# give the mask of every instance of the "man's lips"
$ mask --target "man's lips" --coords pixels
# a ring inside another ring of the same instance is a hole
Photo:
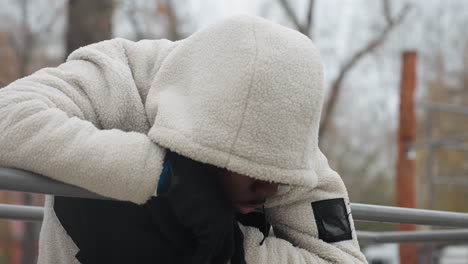
[[[252,212],[256,209],[261,207],[264,204],[262,203],[253,204],[247,203],[236,203],[235,205],[234,203],[234,207],[239,213],[243,214],[247,214]]]

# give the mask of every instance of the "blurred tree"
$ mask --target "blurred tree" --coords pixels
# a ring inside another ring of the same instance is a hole
[[[164,0],[126,1],[120,0],[119,4],[128,19],[134,35],[134,40],[149,39],[153,39],[166,38],[170,40],[178,40],[186,36],[186,35],[181,32],[181,26],[185,24],[187,18],[186,17],[182,19],[180,15],[180,6],[176,4],[177,2],[173,0]]]
[[[0,74],[0,87],[7,84],[13,80],[23,77],[31,73],[35,68],[32,63],[40,48],[40,41],[42,37],[51,31],[51,29],[59,16],[64,10],[63,0],[55,0],[51,3],[50,1],[45,2],[43,1],[19,0],[11,3],[19,10],[19,17],[13,16],[7,19],[8,28],[0,28],[0,44],[2,48],[0,55],[1,61],[9,61],[7,65],[2,65],[3,69]],[[45,67],[44,62],[36,68]],[[5,71],[9,72],[5,74]]]
[[[29,74],[34,70],[33,65],[33,60],[38,54],[41,35],[49,31],[54,24],[58,16],[63,10],[63,4],[61,1],[47,2],[47,8],[34,9],[36,4],[42,7],[46,6],[43,1],[18,0],[14,2],[15,7],[19,10],[19,16],[9,21],[12,27],[7,31],[0,32],[0,43],[2,50],[0,57],[2,58],[2,68],[0,71],[0,86],[6,85],[13,80],[23,77]],[[9,230],[12,237],[8,246],[11,249],[9,253],[9,263],[15,263],[29,264],[35,262],[38,237],[40,225],[32,222],[18,223],[9,222],[10,229]],[[19,197],[19,203],[29,205],[42,203],[42,196],[24,193],[25,194],[9,193],[9,203],[17,197]],[[17,239],[20,239],[21,252],[18,252],[19,248]],[[18,224],[19,228],[12,228],[12,224]],[[16,231],[24,228],[20,235]],[[38,67],[45,67],[43,63]]]
[[[342,174],[348,176],[342,178],[348,190],[349,197],[352,202],[361,203],[367,203],[394,206],[394,182],[390,171],[384,166],[376,166],[377,159],[379,159],[379,152],[387,148],[387,144],[392,144],[392,142],[386,141],[377,141],[370,153],[364,153],[362,147],[353,145],[344,135],[338,134],[334,136],[334,146],[328,146],[326,155],[332,158],[329,163],[334,169]],[[355,222],[356,226],[359,230],[376,231],[394,231],[396,226],[392,224],[385,224],[369,222]],[[367,137],[365,129],[362,129],[362,136]],[[360,156],[360,160],[355,158]]]
[[[68,26],[66,40],[66,53],[67,55],[76,49],[83,46],[100,41],[112,38],[112,17],[114,9],[114,0],[102,0],[98,1],[90,0],[69,0],[68,5]]]
[[[181,36],[178,26],[179,26],[179,21],[176,13],[174,9],[174,5],[172,1],[173,0],[164,0],[164,1],[160,6],[160,10],[166,15],[167,19],[167,33],[168,39],[173,40],[178,40],[182,37]]]
[[[319,134],[319,138],[324,138],[324,131],[326,131],[330,125],[335,106],[341,90],[346,76],[357,63],[367,54],[371,53],[384,43],[392,30],[402,23],[410,9],[409,5],[404,6],[397,15],[391,14],[390,0],[382,0],[382,15],[386,22],[386,25],[369,42],[364,45],[348,58],[339,71],[338,75],[331,85],[331,90],[323,110]],[[299,16],[293,10],[288,0],[279,0],[281,5],[289,19],[292,21],[298,31],[308,36],[312,39],[314,16],[314,8],[317,0],[309,0],[308,5],[306,19],[304,23],[300,23]]]
[[[8,37],[8,33],[0,26],[0,60],[2,63],[0,67],[0,88],[5,86],[16,78],[17,74],[17,65],[18,63],[16,57],[12,48]]]
[[[468,115],[464,115],[448,112],[433,111],[430,115],[426,114],[421,116],[419,130],[420,145],[424,146],[418,152],[417,158],[418,173],[420,187],[418,192],[422,194],[419,200],[420,205],[427,208],[431,207],[431,195],[434,202],[433,209],[468,212],[468,205],[465,200],[468,195],[468,152],[460,149],[453,149],[458,146],[468,148]],[[460,106],[468,108],[468,52],[468,38],[465,38],[465,49],[459,52],[463,55],[463,66],[458,70],[448,69],[450,64],[444,56],[442,50],[436,52],[436,58],[430,68],[431,78],[426,81],[427,92],[425,100],[429,102]],[[438,183],[430,188],[431,180],[430,175],[438,177]],[[439,147],[429,148],[429,144],[439,142]],[[433,156],[432,161],[427,158],[431,150]],[[432,124],[429,132],[426,124],[430,121]],[[432,133],[431,138],[427,137],[428,132]],[[453,147],[447,149],[444,145]]]

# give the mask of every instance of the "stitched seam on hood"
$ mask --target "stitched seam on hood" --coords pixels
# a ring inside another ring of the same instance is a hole
[[[258,45],[255,27],[255,23],[254,18],[251,18],[252,28],[252,33],[255,44],[255,52],[252,64],[252,72],[247,95],[246,100],[242,114],[241,121],[238,129],[237,130],[235,137],[230,147],[227,160],[225,166],[226,168],[230,163],[231,157],[233,154],[233,149],[238,139],[239,135],[244,123],[245,118],[245,114],[249,105],[249,103],[251,95],[252,88],[256,70],[256,66],[258,55]]]
[[[298,169],[283,167],[266,163],[256,162],[258,161],[253,161],[249,158],[228,152],[228,155],[243,159],[262,166],[284,170],[296,172],[296,171],[300,172],[301,171],[305,172],[313,170],[313,168],[298,168]],[[159,125],[158,128],[163,128],[169,130],[174,133],[178,134],[185,138],[189,139],[189,141],[200,146],[204,148],[210,149],[224,153],[226,153],[224,150],[208,145],[203,144],[197,141],[192,137],[183,133],[176,129],[165,126],[163,126]],[[162,145],[162,146],[171,149],[168,147],[164,144],[160,142],[156,141],[156,143]],[[230,163],[225,163],[228,164]]]

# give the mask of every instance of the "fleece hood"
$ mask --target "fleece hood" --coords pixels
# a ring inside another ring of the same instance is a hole
[[[237,16],[212,25],[183,40],[173,43],[173,48],[162,63],[152,82],[146,101],[146,109],[151,127],[148,135],[151,140],[178,153],[198,161],[210,164],[258,179],[285,184],[314,187],[318,182],[314,160],[321,155],[318,145],[318,130],[323,97],[323,70],[318,51],[309,38],[298,32],[257,17]]]

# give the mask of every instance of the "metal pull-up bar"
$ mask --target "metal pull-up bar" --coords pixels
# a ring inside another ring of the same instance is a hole
[[[353,219],[359,221],[365,221],[423,225],[454,227],[463,227],[468,228],[468,213],[461,213],[442,211],[395,207],[353,203],[352,202],[351,207]],[[6,168],[0,168],[0,190],[14,191],[55,195],[73,197],[100,199],[109,199],[86,190],[79,187],[73,186],[39,175],[29,172],[21,170]],[[372,232],[358,231],[358,238],[360,243],[409,242],[461,241],[468,241],[468,229],[459,229],[457,230],[445,230],[394,232]],[[12,205],[0,204],[0,218],[6,219],[30,221],[42,221],[43,217],[43,208],[39,206]]]

